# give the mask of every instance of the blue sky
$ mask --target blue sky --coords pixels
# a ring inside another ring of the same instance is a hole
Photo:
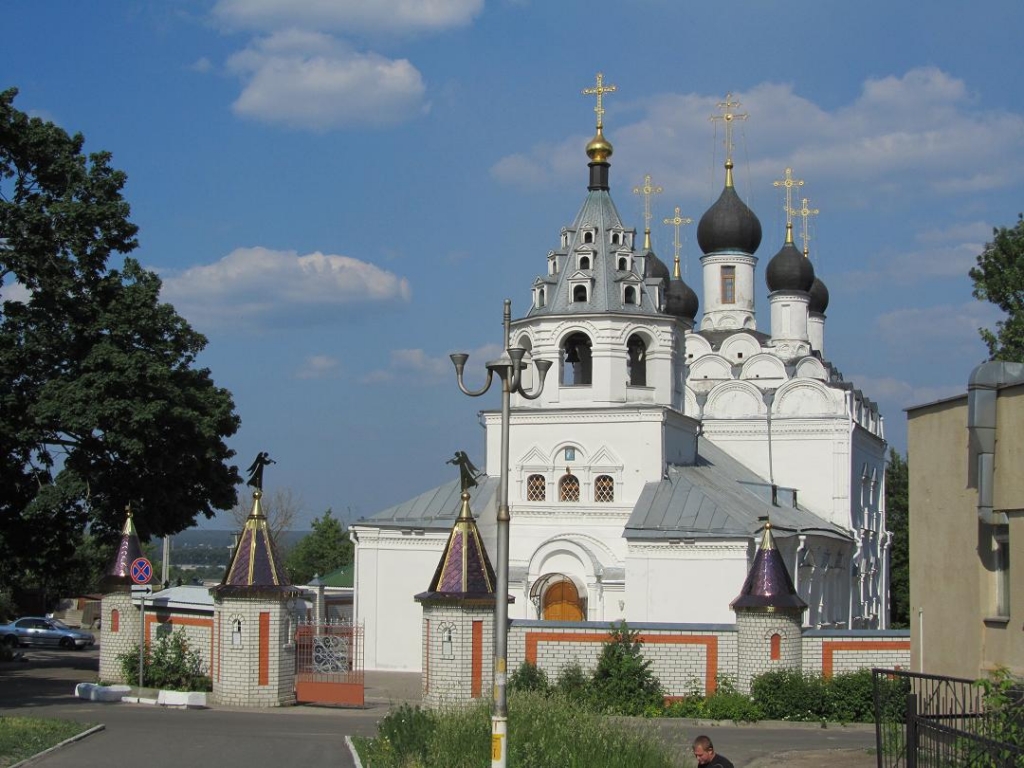
[[[996,226],[1013,224],[1024,205],[1024,87],[1019,37],[1024,11],[1019,0],[914,3],[637,0],[629,3],[523,0],[245,0],[80,3],[13,2],[6,7],[1,87],[19,87],[16,107],[86,134],[88,151],[107,149],[129,177],[126,193],[141,234],[136,256],[165,279],[165,295],[211,342],[201,361],[234,396],[243,427],[231,441],[243,469],[260,449],[279,462],[267,471],[266,488],[289,488],[302,499],[304,522],[330,507],[346,519],[367,515],[455,476],[443,462],[458,448],[482,460],[482,432],[475,413],[497,399],[470,400],[457,391],[447,353],[469,350],[471,385],[498,348],[502,299],[511,297],[515,317],[527,309],[530,284],[584,198],[588,175],[583,147],[594,131],[593,99],[580,95],[600,70],[619,90],[605,98],[605,133],[613,145],[611,190],[623,218],[642,232],[642,199],[633,192],[647,173],[665,191],[652,199],[654,248],[671,261],[673,229],[659,223],[676,208],[696,221],[722,190],[722,134],[709,119],[729,91],[749,116],[735,132],[736,188],[761,219],[764,232],[757,273],[760,329],[769,327],[762,272],[784,239],[783,198],[772,184],[790,166],[812,208],[810,254],[831,292],[825,355],[882,407],[891,444],[905,449],[905,406],[964,392],[969,371],[986,356],[975,329],[998,320],[997,311],[972,299],[967,271]],[[700,292],[699,250],[693,226],[683,230],[687,281]]]

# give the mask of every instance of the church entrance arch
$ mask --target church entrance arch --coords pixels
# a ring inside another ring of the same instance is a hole
[[[573,580],[563,574],[550,574],[535,584],[534,597],[539,599],[539,619],[553,621],[584,621],[586,616],[585,598],[581,597],[579,590]]]

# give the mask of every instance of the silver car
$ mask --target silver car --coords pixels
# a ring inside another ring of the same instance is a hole
[[[89,632],[71,628],[58,619],[41,617],[25,617],[7,625],[0,625],[0,641],[9,647],[26,646],[50,646],[68,649],[81,649],[95,645],[95,636]]]

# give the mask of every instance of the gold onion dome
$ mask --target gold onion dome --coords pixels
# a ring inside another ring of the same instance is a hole
[[[594,137],[590,141],[587,145],[586,149],[586,153],[592,162],[607,162],[607,160],[613,153],[613,145],[604,137],[602,127],[599,126]]]

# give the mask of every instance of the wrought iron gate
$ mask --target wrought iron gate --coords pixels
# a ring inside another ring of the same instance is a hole
[[[350,622],[303,622],[298,625],[295,636],[296,652],[296,698],[298,702],[358,706],[364,706],[363,625]]]

